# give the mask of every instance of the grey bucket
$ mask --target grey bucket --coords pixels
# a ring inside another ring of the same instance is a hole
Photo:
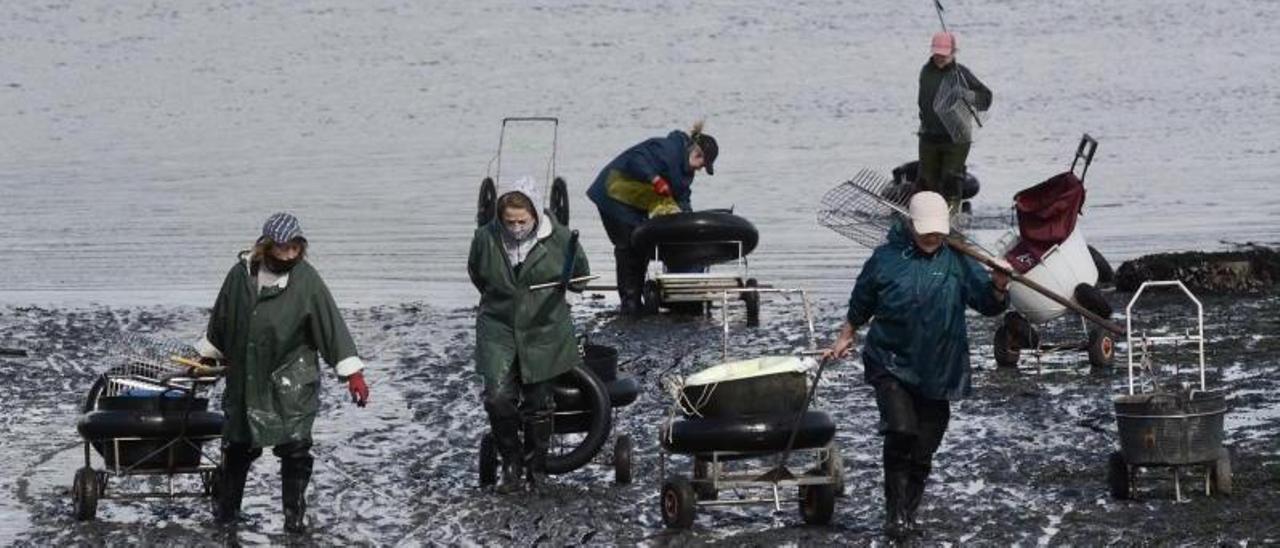
[[[1122,456],[1129,465],[1178,465],[1212,462],[1216,460],[1223,441],[1223,422],[1226,411],[1225,391],[1193,391],[1163,392],[1118,396],[1114,400]]]

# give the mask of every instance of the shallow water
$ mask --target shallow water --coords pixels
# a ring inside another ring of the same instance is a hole
[[[131,0],[100,5],[66,1],[8,2],[0,10],[0,43],[13,53],[0,86],[0,256],[0,302],[208,304],[236,251],[248,244],[269,212],[285,208],[299,213],[313,244],[313,257],[343,304],[382,304],[424,299],[442,307],[467,306],[475,299],[463,273],[476,190],[496,149],[503,116],[550,115],[562,118],[557,170],[571,185],[573,219],[598,270],[610,280],[612,257],[593,208],[582,194],[600,168],[624,147],[704,117],[724,148],[716,177],[699,176],[695,186],[694,207],[734,207],[763,231],[750,267],[763,282],[804,287],[829,297],[844,295],[866,251],[815,225],[814,212],[820,193],[865,166],[886,170],[915,156],[914,80],[937,22],[930,2],[805,2],[780,10],[768,2],[678,2],[639,8],[592,2],[311,3],[235,2],[193,7]],[[1266,23],[1280,17],[1280,4],[1264,1],[1031,4],[986,0],[950,4],[949,23],[960,34],[961,58],[996,92],[995,105],[970,159],[984,186],[976,210],[999,217],[1014,192],[1066,168],[1081,132],[1090,132],[1102,145],[1086,180],[1090,193],[1081,229],[1113,262],[1162,249],[1218,249],[1228,242],[1280,242],[1280,206],[1273,179],[1280,162],[1280,87],[1267,69],[1280,40]],[[506,172],[543,174],[546,134],[512,129]]]

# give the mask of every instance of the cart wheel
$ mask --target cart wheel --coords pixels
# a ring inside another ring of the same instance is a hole
[[[623,485],[629,485],[632,481],[632,464],[633,444],[629,435],[619,435],[615,442],[613,457],[613,461],[615,472],[615,483]]]
[[[660,295],[656,281],[651,280],[647,280],[644,284],[642,291],[642,299],[643,313],[647,315],[655,315],[659,313],[660,303]]]
[[[565,226],[569,225],[570,218],[569,199],[567,189],[567,185],[564,179],[556,176],[552,185],[550,196],[550,209],[552,214],[559,223]]]
[[[845,483],[843,459],[837,444],[834,441],[828,444],[828,457],[823,463],[823,472],[834,479],[832,487],[836,497],[842,498],[846,496],[845,489]]]
[[[693,475],[695,480],[704,480],[692,482],[692,485],[698,500],[718,500],[718,490],[712,485],[711,480],[713,463],[695,456],[694,460]]]
[[[1230,496],[1233,492],[1232,474],[1230,452],[1224,447],[1219,449],[1217,460],[1212,464],[1211,473],[1211,488],[1213,495]]]
[[[1115,347],[1113,335],[1107,331],[1095,328],[1089,330],[1088,351],[1088,358],[1090,363],[1093,367],[1104,368],[1108,368],[1112,367],[1114,359]]]
[[[805,523],[811,525],[824,525],[829,524],[834,513],[835,499],[835,491],[831,484],[825,485],[802,485],[799,489],[799,504],[800,512]]]
[[[1007,325],[1002,325],[996,330],[993,341],[993,351],[997,367],[1002,368],[1016,368],[1020,357],[1020,351],[1012,339]]]
[[[1114,285],[1115,273],[1107,259],[1095,248],[1091,245],[1087,245],[1087,248],[1098,272],[1098,278],[1097,285],[1100,287]]]
[[[755,292],[742,293],[742,299],[745,303],[746,307],[747,323],[747,327],[755,327],[759,326],[759,320],[760,298],[759,293]],[[758,281],[754,278],[748,278],[745,282],[745,288],[754,288],[758,287]]]
[[[1111,497],[1120,500],[1127,500],[1131,498],[1131,490],[1129,468],[1122,455],[1118,452],[1113,452],[1109,457],[1107,467],[1107,480]]]
[[[95,519],[97,505],[100,489],[98,485],[98,476],[92,468],[84,467],[77,470],[74,477],[72,491],[74,517],[79,521],[89,521]]]
[[[695,518],[696,504],[696,497],[690,482],[684,477],[674,477],[663,484],[660,499],[663,522],[668,528],[677,529],[687,529],[691,527]]]
[[[496,189],[494,181],[491,177],[485,177],[482,181],[478,197],[476,222],[478,226],[482,226],[494,219],[496,214]]]
[[[498,458],[495,444],[492,433],[485,433],[482,437],[479,450],[479,483],[481,487],[489,486],[495,484],[497,479]]]
[[[108,484],[108,474],[104,471],[96,471],[97,488],[97,494],[99,499],[105,498]]]

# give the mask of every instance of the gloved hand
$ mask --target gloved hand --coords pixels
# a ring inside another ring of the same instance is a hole
[[[347,378],[348,388],[352,397],[352,401],[360,407],[365,407],[369,398],[369,390],[364,380],[362,371],[358,371]]]
[[[653,183],[654,190],[657,195],[665,197],[672,197],[670,186],[667,180],[661,176],[655,176]]]

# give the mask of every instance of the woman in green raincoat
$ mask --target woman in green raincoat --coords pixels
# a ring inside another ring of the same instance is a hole
[[[921,532],[915,518],[935,453],[948,426],[951,401],[967,397],[971,391],[969,353],[965,312],[966,306],[990,317],[1006,309],[1008,276],[996,270],[989,274],[978,262],[947,247],[944,240],[950,230],[948,206],[941,194],[924,190],[910,198],[910,223],[898,223],[889,233],[887,243],[876,248],[859,275],[851,295],[846,321],[836,343],[824,353],[826,358],[845,356],[856,341],[856,330],[865,323],[871,323],[861,355],[867,382],[874,388],[880,416],[880,433],[885,437],[883,449],[886,511],[885,533],[896,541]]]
[[[546,458],[550,443],[554,406],[551,379],[582,363],[562,287],[531,289],[534,285],[561,281],[568,260],[573,262],[572,277],[588,276],[590,270],[584,253],[565,227],[557,223],[552,215],[540,215],[535,204],[542,202],[535,180],[526,176],[511,183],[500,182],[495,219],[475,230],[468,261],[469,276],[481,295],[476,324],[476,370],[484,379],[483,402],[503,467],[498,492],[507,494],[522,489],[525,479],[535,486],[545,481]]]
[[[338,376],[346,381],[354,401],[363,408],[369,397],[362,373],[364,365],[357,355],[356,346],[327,287],[315,269],[305,259],[307,243],[297,219],[288,213],[277,213],[268,218],[253,249],[242,253],[227,275],[212,310],[206,336],[196,347],[204,358],[226,362],[228,370],[222,408],[226,416],[223,437],[223,474],[217,516],[218,523],[237,522],[246,479],[253,461],[262,454],[262,447],[271,447],[281,462],[282,495],[286,531],[305,532],[305,493],[313,468],[311,431],[319,406],[319,356],[334,367]]]

